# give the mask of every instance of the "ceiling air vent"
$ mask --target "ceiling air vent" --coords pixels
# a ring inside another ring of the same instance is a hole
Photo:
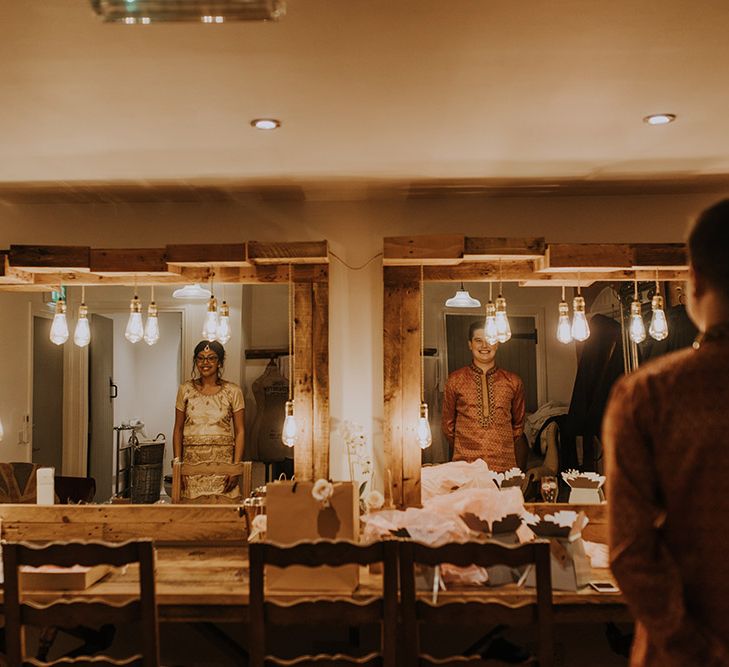
[[[178,22],[223,23],[231,21],[260,21],[279,20],[285,13],[285,0],[100,0],[91,0],[91,5],[94,10],[104,21],[128,24],[145,24],[161,22]]]

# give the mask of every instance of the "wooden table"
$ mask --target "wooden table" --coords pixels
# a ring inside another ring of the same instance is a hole
[[[156,587],[160,622],[235,622],[246,623],[248,619],[248,587],[247,554],[245,548],[230,546],[162,546],[157,549]],[[555,621],[561,623],[582,622],[631,621],[620,593],[599,593],[587,588],[576,592],[554,591]],[[138,589],[138,574],[135,567],[129,567],[126,572],[114,572],[84,591],[59,594],[65,597],[100,598],[118,602],[136,596]],[[516,606],[530,602],[534,597],[532,590],[509,585],[502,587],[459,587],[440,593],[439,600],[496,601]],[[380,577],[363,569],[359,588],[354,593],[354,598],[363,599],[378,594],[381,586]],[[31,599],[58,599],[59,593],[47,594],[39,593],[28,594]],[[595,580],[611,580],[608,570],[595,570]],[[284,599],[298,597],[277,594],[277,598]],[[423,598],[430,596],[424,591]]]

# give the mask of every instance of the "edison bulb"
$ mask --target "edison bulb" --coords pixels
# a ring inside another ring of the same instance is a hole
[[[576,296],[573,301],[573,317],[571,329],[571,334],[573,339],[580,342],[587,340],[590,335],[590,330],[585,311],[585,302],[583,296]]]
[[[420,407],[420,414],[416,431],[416,438],[419,445],[422,450],[428,448],[432,443],[432,436],[428,416],[428,407],[426,403],[422,403]]]
[[[668,326],[664,310],[663,298],[659,295],[655,295],[652,299],[652,318],[650,323],[649,332],[652,338],[658,341],[664,340],[668,335]]]
[[[205,319],[202,331],[202,335],[206,340],[211,341],[216,340],[217,336],[219,321],[216,301],[214,297],[211,297],[208,304],[208,308]]]
[[[144,330],[144,339],[147,344],[151,346],[158,342],[160,336],[158,316],[158,310],[155,302],[151,302],[148,307],[148,315]]]
[[[74,343],[79,347],[85,347],[90,343],[91,333],[88,318],[88,309],[84,303],[79,306],[78,317],[74,332]]]
[[[629,334],[631,341],[638,344],[645,340],[646,336],[646,330],[642,315],[641,301],[635,300],[631,302],[630,311]]]
[[[282,443],[288,447],[294,447],[296,443],[298,430],[294,412],[294,401],[287,401],[285,407],[285,418],[282,431]]]
[[[495,318],[497,334],[497,339],[499,343],[506,343],[511,337],[511,332],[506,310],[506,300],[502,295],[496,298],[496,309]]]
[[[489,345],[492,345],[498,341],[498,335],[496,323],[496,309],[495,305],[492,301],[488,301],[486,308],[486,317],[484,329],[484,333],[486,340]]]
[[[559,314],[557,332],[557,338],[560,343],[567,344],[572,341],[571,326],[569,315],[569,307],[566,301],[562,301],[559,305]]]
[[[134,344],[142,340],[144,333],[144,329],[141,312],[141,304],[138,297],[135,295],[130,304],[130,313],[125,332],[125,338],[130,342]]]
[[[230,328],[229,307],[227,303],[223,301],[220,308],[219,318],[217,332],[217,340],[224,345],[230,340],[231,334]]]
[[[54,315],[50,331],[50,341],[57,345],[61,345],[66,342],[69,336],[69,331],[66,316],[66,307],[65,300],[59,299],[56,303]]]

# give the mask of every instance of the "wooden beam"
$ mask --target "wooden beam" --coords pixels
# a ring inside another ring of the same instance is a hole
[[[236,244],[175,244],[166,246],[166,255],[167,263],[175,266],[198,267],[220,266],[225,267],[238,267],[251,266],[247,259],[246,243],[238,243]]]
[[[632,268],[633,260],[630,244],[549,244],[546,249],[545,256],[542,260],[537,260],[537,271],[553,273],[562,271],[587,273],[595,271],[602,272],[613,270],[617,271]]]
[[[5,250],[0,251],[0,285],[24,285],[33,283],[33,275],[29,273],[10,266],[8,260],[8,255],[9,251]]]
[[[412,236],[388,237],[384,238],[383,265],[436,264],[450,265],[459,263],[463,257],[465,249],[465,236],[452,234],[446,235]]]
[[[302,481],[310,481],[314,479],[313,405],[313,368],[312,321],[313,303],[312,284],[308,282],[295,282],[293,283],[294,297],[294,332],[293,336],[294,356],[294,367],[293,372],[295,413],[298,430],[298,438],[294,450],[294,467],[296,479]]]
[[[545,239],[541,237],[519,238],[495,237],[491,238],[485,237],[466,237],[465,244],[464,260],[492,260],[502,258],[512,258],[517,257],[535,259],[543,257],[545,252]]]
[[[313,397],[313,459],[314,479],[329,478],[330,435],[329,428],[330,421],[329,386],[329,290],[327,282],[312,283],[312,333],[313,373],[312,383]]]
[[[688,254],[686,244],[657,244],[641,243],[639,244],[631,244],[633,268],[640,268],[647,269],[652,268],[680,270],[688,270]]]
[[[129,248],[121,249],[116,248],[112,249],[90,249],[90,271],[101,276],[129,276],[133,274],[138,277],[143,275],[152,277],[157,276],[173,276],[177,274],[168,270],[164,248]]]
[[[418,507],[421,503],[421,476],[422,452],[416,438],[420,404],[421,342],[421,322],[420,311],[421,283],[409,283],[404,289],[403,294],[401,329],[402,351],[401,369],[403,436],[402,451],[402,486],[404,507]]]
[[[56,273],[60,271],[89,271],[90,265],[90,248],[85,246],[47,246],[11,245],[9,250],[8,261],[11,267],[32,272],[51,272]]]
[[[247,245],[247,258],[251,264],[287,264],[291,263],[300,264],[312,263],[317,264],[329,262],[327,241],[283,242],[270,242],[250,241]]]

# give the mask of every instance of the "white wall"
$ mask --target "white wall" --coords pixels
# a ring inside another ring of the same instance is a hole
[[[477,236],[543,236],[550,242],[681,242],[688,219],[720,196],[716,194],[688,195],[513,198],[456,198],[346,202],[250,201],[183,204],[14,205],[3,208],[0,247],[15,243],[44,244],[80,244],[101,247],[161,246],[168,243],[235,242],[248,239],[271,240],[300,240],[329,239],[331,249],[352,266],[360,266],[381,251],[383,236],[417,234],[460,233]],[[332,476],[346,477],[346,460],[337,427],[340,420],[350,419],[363,423],[379,455],[382,447],[382,265],[377,259],[360,270],[351,270],[332,258],[330,278],[330,403],[332,419]]]

